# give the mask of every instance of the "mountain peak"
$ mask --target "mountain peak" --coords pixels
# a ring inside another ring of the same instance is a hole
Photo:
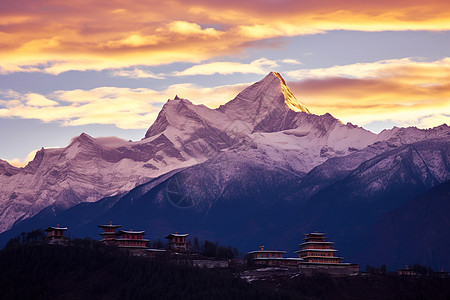
[[[285,81],[279,73],[275,72],[271,72],[261,80],[248,87],[238,94],[235,98],[224,105],[220,106],[218,110],[232,117],[232,119],[237,119],[256,125],[266,118],[267,115],[276,113],[279,116],[295,112],[300,112],[309,113],[309,110],[300,103],[291,92]]]
[[[281,90],[284,96],[285,100],[285,104],[292,110],[298,112],[302,111],[310,114],[309,110],[298,101],[289,88],[286,83],[282,76],[277,72],[276,72],[271,71],[266,77],[271,76],[276,76],[280,81],[281,86]]]

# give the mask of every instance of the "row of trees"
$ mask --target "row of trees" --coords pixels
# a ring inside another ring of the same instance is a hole
[[[27,233],[23,232],[19,235],[16,237],[9,240],[5,246],[4,249],[13,249],[21,246],[24,245],[32,243],[39,243],[43,241],[45,237],[45,235],[43,231],[39,229],[38,229]]]
[[[229,269],[203,269],[143,258],[131,256],[115,247],[105,245],[96,240],[88,238],[82,239],[73,239],[68,246],[51,245],[44,243],[36,243],[37,239],[25,236],[9,242],[9,246],[0,251],[0,299],[109,299],[296,299],[284,293],[279,294],[270,288],[248,283],[237,276]]]
[[[192,242],[187,240],[187,245],[191,252],[200,254],[207,257],[218,259],[231,259],[239,257],[239,252],[236,247],[226,246],[221,246],[218,242],[214,242],[206,240],[201,242],[196,235]],[[167,244],[159,239],[151,243],[150,242],[148,246],[152,248],[161,249],[166,248]]]
[[[414,264],[408,268],[413,271],[418,275],[427,276],[431,276],[435,275],[435,271],[430,267],[425,266],[420,264]],[[366,265],[366,272],[371,274],[380,275],[386,275],[390,273],[388,271],[387,273],[387,268],[385,264],[384,264],[380,267],[376,267],[368,265]],[[393,273],[389,274],[393,276]]]

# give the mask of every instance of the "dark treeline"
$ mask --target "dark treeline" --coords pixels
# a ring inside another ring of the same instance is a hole
[[[164,263],[142,257],[133,257],[115,247],[102,245],[99,241],[87,239],[74,239],[69,246],[56,246],[43,243],[24,243],[19,240],[12,242],[0,252],[0,299],[165,299],[290,299],[287,293],[277,293],[269,288],[265,288],[256,284],[250,284],[236,276],[228,269],[200,269],[187,266]]]
[[[430,267],[429,267],[419,264],[412,264],[408,269],[415,272],[416,275],[425,276],[438,276],[442,275],[438,272],[436,272]],[[366,265],[366,272],[373,275],[394,275],[397,273],[395,272],[388,272],[387,269],[386,265],[382,265],[381,267],[375,267],[370,265]]]
[[[396,300],[400,299],[417,300],[446,300],[450,299],[450,279],[430,276],[420,277],[402,276],[398,276],[394,274],[362,276],[363,275],[353,276],[333,277],[326,274],[318,273],[311,276],[300,276],[283,281],[277,281],[275,287],[281,291],[288,291],[290,296],[298,295],[304,299],[351,300],[376,300],[380,299],[387,300]]]
[[[334,299],[450,299],[450,279],[430,276],[431,269],[418,265],[412,267],[425,276],[418,277],[398,276],[386,271],[386,267],[376,268],[368,266],[371,275],[361,276],[346,276],[335,278],[325,274],[318,273],[311,276],[304,276],[294,273],[278,276],[262,281],[247,282],[239,277],[237,269],[200,269],[185,265],[173,264],[166,260],[160,261],[142,257],[134,257],[114,246],[106,246],[99,242],[89,238],[72,240],[69,246],[55,246],[42,242],[43,234],[39,231],[34,231],[10,240],[5,248],[0,251],[0,299],[129,299],[307,299],[311,300]],[[207,241],[198,244],[200,252],[216,258],[221,248],[215,243]],[[233,253],[234,248],[222,247]]]
[[[39,243],[43,241],[45,237],[45,235],[43,231],[39,229],[38,229],[27,233],[23,232],[18,236],[15,238],[10,239],[6,245],[5,245],[4,249],[13,249],[21,246],[27,244],[35,243]]]
[[[216,243],[206,240],[202,242],[200,248],[198,252],[207,257],[209,257],[217,259],[230,259],[238,257],[238,251],[236,247],[232,247],[230,246],[226,247],[224,246],[220,246],[216,241]],[[195,243],[195,239],[197,238],[194,238],[194,245]]]
[[[231,259],[239,257],[239,252],[237,248],[230,246],[221,246],[218,242],[214,242],[206,240],[204,241],[200,241],[197,236],[194,236],[193,242],[189,240],[187,243],[189,251],[201,254],[206,257],[218,259],[218,260],[223,259]],[[159,239],[152,242],[150,242],[148,246],[153,248],[160,249],[166,248],[167,244]]]

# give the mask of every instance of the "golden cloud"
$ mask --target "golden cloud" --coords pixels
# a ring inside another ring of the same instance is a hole
[[[151,66],[177,62],[199,62],[216,57],[237,53],[256,40],[305,34],[313,34],[334,30],[382,31],[387,30],[450,30],[450,2],[446,1],[370,1],[349,0],[337,2],[333,1],[255,1],[196,1],[112,0],[107,2],[84,0],[73,2],[43,0],[10,1],[0,9],[0,72],[45,72],[56,74],[70,70],[95,70],[128,68],[139,65]]]
[[[423,128],[433,127],[449,121],[450,115],[450,58],[445,58],[440,60],[427,62],[408,58],[404,59],[379,61],[371,63],[345,65],[321,69],[306,69],[290,72],[286,76],[296,80],[289,82],[290,88],[298,98],[312,113],[319,114],[330,113],[344,122],[350,122],[362,126],[378,121],[387,121],[403,126],[416,125]],[[93,124],[112,124],[123,129],[147,129],[155,119],[164,101],[177,95],[188,99],[197,104],[203,104],[215,108],[234,98],[247,84],[228,85],[208,88],[189,83],[170,85],[166,90],[158,91],[142,88],[135,89],[111,87],[102,87],[90,90],[57,91],[47,95],[29,93],[23,94],[12,91],[4,91],[0,95],[0,117],[11,117],[39,119],[45,122],[58,122],[66,126]]]
[[[298,80],[290,83],[291,89],[312,112],[318,114],[329,112],[343,121],[363,125],[378,121],[390,121],[402,126],[408,126],[415,125],[426,128],[436,126],[448,121],[450,116],[450,58],[430,62],[418,61],[409,58],[397,60],[389,60],[370,63],[335,66],[329,68],[293,71],[287,73],[290,77]]]
[[[162,91],[140,88],[135,89],[111,87],[102,87],[89,90],[83,90],[79,89],[67,91],[59,91],[46,95],[42,95],[34,93],[27,93],[23,94],[12,91],[4,91],[0,93],[0,117],[10,118],[37,119],[46,122],[57,122],[65,126],[72,126],[92,124],[112,124],[119,128],[126,129],[147,129],[156,118],[165,100],[174,98],[175,95],[192,100],[199,104],[204,104],[214,108],[235,97],[234,96],[248,84],[229,85],[210,88],[206,88],[191,84],[175,84]]]

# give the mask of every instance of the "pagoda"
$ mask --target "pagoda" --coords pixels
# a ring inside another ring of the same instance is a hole
[[[341,257],[335,257],[334,253],[338,251],[334,249],[334,242],[329,242],[327,238],[325,237],[326,233],[318,233],[316,232],[314,233],[305,234],[304,242],[299,245],[301,250],[294,252],[299,254],[299,258],[303,259],[304,262],[309,263],[339,264],[342,262],[343,258]]]
[[[116,243],[116,235],[117,237],[116,229],[121,227],[123,225],[113,225],[111,221],[110,222],[108,225],[98,225],[98,227],[103,229],[103,232],[99,234],[103,237],[102,238],[100,241],[107,245],[115,245]]]
[[[64,232],[68,229],[65,227],[61,227],[58,223],[57,227],[49,227],[43,231],[47,232],[46,239],[47,240],[49,244],[56,244],[63,245],[67,244],[68,239],[64,236]]]
[[[178,234],[177,232],[173,234],[169,234],[168,236],[164,237],[169,240],[169,249],[173,250],[174,251],[186,252],[187,250],[187,246],[186,239],[189,234]]]
[[[283,255],[286,254],[286,251],[272,250],[264,250],[264,246],[260,246],[260,250],[252,251],[247,253],[248,261],[252,264],[259,265],[282,266],[297,266],[304,259],[296,258],[284,258]]]
[[[315,272],[321,272],[336,275],[353,275],[359,273],[359,268],[358,264],[348,263],[342,263],[343,258],[334,256],[335,252],[338,252],[334,248],[334,243],[329,241],[327,237],[325,237],[326,233],[319,233],[315,232],[313,233],[305,234],[304,242],[300,244],[300,250],[296,252],[303,261],[299,263],[300,272],[304,274],[311,274]]]
[[[116,246],[117,244],[119,248],[132,250],[135,249],[139,250],[146,249],[146,244],[149,240],[143,238],[145,231],[135,231],[131,230],[127,231],[123,230],[119,230],[116,234],[117,238],[115,238]]]

